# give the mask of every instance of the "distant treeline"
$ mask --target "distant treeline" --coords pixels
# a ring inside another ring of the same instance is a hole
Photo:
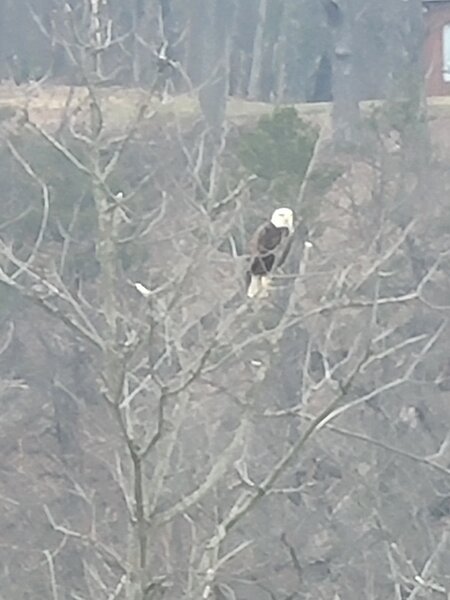
[[[229,94],[261,101],[328,101],[332,99],[333,62],[336,50],[333,40],[332,0],[166,0],[32,0],[28,1],[4,0],[0,5],[0,78],[13,80],[18,84],[40,79],[56,83],[81,84],[88,75],[90,60],[102,60],[102,84],[151,87],[158,77],[175,92],[187,91],[190,86],[199,87],[214,75],[214,69],[222,65],[228,70]],[[351,13],[351,50],[354,54],[360,99],[384,97],[388,86],[403,71],[402,0],[394,0],[387,5],[381,0],[346,0],[346,7]],[[177,65],[169,64],[164,73],[157,55],[161,51]],[[212,64],[216,56],[226,56],[226,65]],[[225,53],[216,51],[219,44],[225,47]]]

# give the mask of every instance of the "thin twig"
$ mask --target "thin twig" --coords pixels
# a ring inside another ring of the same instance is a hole
[[[53,557],[49,550],[45,550],[43,553],[47,561],[49,572],[52,595],[53,600],[59,600],[56,580]]]

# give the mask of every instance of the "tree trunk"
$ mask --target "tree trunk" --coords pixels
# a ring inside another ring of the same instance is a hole
[[[354,54],[352,29],[354,25],[353,13],[350,0],[327,0],[327,9],[328,24],[333,34],[334,45],[333,62],[333,117],[334,143],[339,146],[345,146],[356,142],[360,117],[354,65]]]
[[[230,0],[215,0],[210,15],[210,24],[209,28],[211,35],[208,53],[210,57],[205,85],[200,91],[199,97],[201,108],[209,126],[216,131],[223,124],[228,87],[229,53],[229,35],[232,22],[233,4]]]
[[[423,59],[424,26],[422,11],[422,3],[418,0],[411,0],[407,3],[402,2],[400,6],[400,18],[401,46],[397,55],[404,57],[404,61],[399,61],[403,68],[403,76],[395,78],[400,84],[393,99],[398,95],[402,101],[410,102],[410,108],[408,112],[411,116],[411,122],[407,123],[404,133],[404,144],[407,155],[411,161],[412,172],[416,173],[418,177],[424,178],[428,167],[430,152],[430,143],[426,117],[427,111]]]
[[[274,91],[277,104],[280,104],[284,102],[286,96],[287,86],[287,75],[286,70],[287,62],[286,60],[288,51],[287,28],[286,24],[287,18],[287,12],[286,7],[282,6],[281,9],[283,11],[280,22],[280,29],[278,39],[274,45],[273,52],[273,61],[274,83]]]
[[[189,34],[187,45],[187,73],[193,85],[198,87],[204,80],[205,63],[204,59],[205,55],[205,31],[204,18],[207,11],[205,0],[191,0],[189,7],[189,16],[188,20]]]
[[[205,186],[209,193],[209,199],[213,205],[218,183],[218,170],[217,160],[224,145],[223,140],[224,133],[223,128],[228,91],[229,73],[229,50],[230,34],[233,17],[233,2],[229,0],[216,0],[213,4],[210,26],[211,37],[210,44],[211,49],[209,67],[207,71],[207,78],[199,93],[200,105],[209,130],[209,141],[210,148],[207,153],[208,157],[204,166],[204,172],[207,179]]]
[[[250,99],[258,99],[260,92],[260,84],[262,72],[264,55],[264,33],[268,4],[267,0],[260,0],[258,16],[258,20],[253,47],[253,55],[248,94]]]

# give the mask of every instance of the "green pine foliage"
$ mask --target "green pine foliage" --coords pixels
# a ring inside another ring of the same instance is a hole
[[[293,106],[287,108],[275,109],[272,115],[266,115],[260,118],[256,128],[242,135],[239,147],[239,157],[244,167],[249,171],[254,173],[263,180],[269,181],[280,180],[288,180],[298,183],[302,181],[311,158],[318,133],[316,128],[302,120]]]

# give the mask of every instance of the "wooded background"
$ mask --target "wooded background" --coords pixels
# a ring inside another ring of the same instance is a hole
[[[82,0],[4,0],[0,7],[0,78],[15,76],[18,80],[39,79],[49,75],[54,83],[80,83],[81,74],[76,59],[83,50],[89,54],[87,35],[92,34],[92,7],[97,7],[103,35],[111,35],[111,44],[101,50],[104,84],[149,86],[153,83],[156,66],[152,56],[163,40],[167,40],[172,58],[180,61],[192,85],[200,85],[206,81],[222,47],[227,56],[230,95],[250,98],[254,100],[287,102],[328,101],[332,96],[332,65],[335,60],[336,33],[344,32],[339,49],[341,54],[354,45],[355,86],[360,99],[385,98],[400,79],[405,82],[412,76],[407,64],[415,61],[421,46],[421,3],[417,1],[347,0],[337,3],[331,0],[224,0],[220,3],[210,0],[162,0],[155,2],[148,0],[101,0],[90,2]],[[178,89],[186,89],[190,85],[179,74],[173,83]]]
[[[0,7],[0,179],[2,184],[0,234],[0,565],[0,599],[253,600],[391,600],[449,598],[450,509],[449,224],[449,110],[445,103],[425,105],[421,59],[423,28],[421,3],[416,0],[172,0],[3,1]],[[297,230],[288,263],[274,278],[269,299],[248,301],[244,288],[248,238],[279,205],[295,209]],[[157,52],[165,44],[173,65],[158,65]]]

